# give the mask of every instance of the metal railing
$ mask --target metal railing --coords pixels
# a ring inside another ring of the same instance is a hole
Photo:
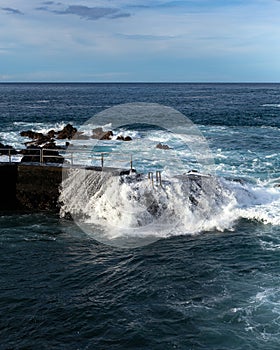
[[[71,166],[76,165],[81,165],[81,163],[75,161],[81,158],[82,155],[87,155],[90,160],[96,160],[100,165],[102,169],[105,165],[106,158],[112,163],[110,156],[114,156],[124,155],[124,153],[112,152],[93,152],[89,150],[81,149],[60,149],[39,148],[18,150],[6,148],[0,148],[0,156],[8,156],[9,163],[13,162],[12,161],[12,156],[17,155],[21,155],[24,157],[30,158],[30,162],[34,162],[34,157],[38,157],[38,162],[36,163],[42,164],[47,163],[48,159],[50,159],[50,162],[53,163],[51,160],[58,159],[65,160],[70,162]],[[121,162],[129,163],[130,170],[134,169],[133,168],[133,159],[131,154],[125,154],[130,159],[122,160],[120,156],[116,161]],[[53,152],[55,154],[50,154]]]
[[[154,173],[152,172],[148,172],[148,178],[151,182],[153,188],[154,186],[154,185],[162,187],[162,184],[161,171],[156,171],[155,176],[155,182],[154,179]]]
[[[17,155],[21,155],[30,158],[30,163],[34,163],[34,157],[38,157],[38,162],[35,162],[39,165],[47,164],[49,159],[56,158],[63,160],[61,163],[68,162],[72,166],[78,166],[83,165],[87,166],[90,164],[83,164],[76,162],[77,159],[81,159],[81,155],[87,155],[90,161],[95,160],[97,165],[98,163],[101,168],[104,168],[107,161],[109,163],[108,167],[112,166],[112,156],[116,157],[117,156],[123,155],[129,156],[129,162],[128,159],[123,160],[118,157],[117,162],[122,162],[129,163],[130,170],[134,169],[133,168],[133,161],[132,154],[127,154],[116,152],[93,152],[89,150],[75,148],[71,149],[57,149],[39,148],[18,150],[5,148],[0,148],[0,156],[8,156],[9,163],[12,163],[12,156]],[[162,181],[161,171],[156,171],[155,172],[150,171],[147,175],[153,188],[158,187],[163,188]],[[55,154],[49,154],[53,152]],[[55,163],[50,161],[49,163]]]
[[[18,153],[18,151],[12,148],[0,148],[0,156],[8,156],[9,160],[10,163],[12,160],[12,155],[16,155],[15,154],[14,152]]]

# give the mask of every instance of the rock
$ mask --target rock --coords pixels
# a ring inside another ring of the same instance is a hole
[[[169,146],[165,144],[160,143],[156,145],[156,148],[161,149],[167,150],[171,148]]]
[[[112,136],[113,136],[113,132],[111,131],[105,131],[100,127],[99,127],[92,130],[92,134],[91,138],[95,139],[104,140],[111,140]]]
[[[71,125],[72,124],[68,124],[61,130],[56,132],[56,131],[52,129],[48,131],[45,135],[42,133],[35,132],[31,130],[23,131],[19,134],[23,137],[27,137],[33,140],[38,140],[37,145],[43,144],[43,143],[47,142],[56,137],[58,139],[72,139],[78,130]]]
[[[44,144],[46,144],[46,143],[51,141],[51,138],[49,136],[41,134],[43,135],[39,137],[33,141],[29,142],[26,142],[25,145],[28,146],[40,146]]]
[[[57,134],[56,138],[59,139],[72,139],[76,133],[77,131],[78,130],[71,125],[72,124],[67,124],[63,129],[57,132]]]
[[[53,140],[49,141],[51,142],[46,143],[43,147],[45,149],[64,149],[64,147],[56,145],[55,141]]]
[[[52,139],[55,138],[56,133],[55,130],[51,129],[53,130],[49,130],[47,133],[47,136],[50,136],[48,137]]]
[[[28,131],[23,131],[19,134],[23,137],[27,137],[33,140],[34,141],[26,142],[25,141],[25,145],[28,146],[39,146],[44,144],[48,142],[52,139],[51,135],[53,134],[52,132],[45,135],[42,133],[35,132],[31,130],[26,130]],[[51,131],[53,131],[52,129]]]
[[[33,130],[28,130],[26,131],[22,131],[20,134],[20,136],[25,137],[27,137],[34,140],[35,139],[39,139],[45,136],[44,134],[32,131]]]
[[[29,131],[24,131],[20,132],[20,136],[24,137],[28,137],[28,138],[32,139],[34,138],[35,132],[31,130],[27,130]]]
[[[36,146],[28,146],[27,148],[20,151],[19,153],[24,155],[23,156],[21,160],[21,162],[40,162],[40,147]]]
[[[13,147],[9,145],[5,145],[1,143],[0,144],[0,155],[13,155],[17,154],[17,152]]]
[[[43,163],[60,163],[60,164],[64,162],[64,158],[60,155],[58,151],[56,150],[57,148],[56,144],[53,142],[51,142],[44,146],[44,150],[42,156]],[[41,152],[42,148],[37,146],[30,146],[20,152],[23,156],[21,160],[22,163],[29,162],[41,162]]]
[[[132,141],[132,138],[129,136],[123,137],[125,136],[120,135],[118,137],[117,135],[117,140],[124,141]]]

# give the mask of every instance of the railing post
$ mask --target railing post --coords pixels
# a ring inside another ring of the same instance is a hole
[[[162,188],[162,186],[161,171],[156,171],[156,180],[157,186],[159,184]]]
[[[102,152],[101,154],[101,168],[103,168],[104,164],[104,156]]]
[[[150,179],[152,183],[152,186],[154,186],[154,183],[153,172],[148,172],[148,179]]]
[[[130,170],[132,171],[133,166],[132,155],[131,153],[130,160]]]
[[[9,163],[11,163],[11,150],[9,148],[8,153],[9,159]]]
[[[43,148],[40,148],[40,163],[43,163]]]
[[[73,152],[71,152],[71,166],[73,166]]]

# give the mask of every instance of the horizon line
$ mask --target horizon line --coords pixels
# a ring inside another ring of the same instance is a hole
[[[53,81],[0,81],[0,84],[280,84],[280,82],[266,81],[255,81],[257,82],[251,81],[209,81],[107,81]]]

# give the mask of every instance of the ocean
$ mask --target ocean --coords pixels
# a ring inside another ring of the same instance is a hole
[[[113,161],[112,154],[121,154],[126,160],[122,166],[128,168],[131,155],[135,169],[146,177],[136,182],[136,175],[101,179],[103,186],[96,196],[91,190],[99,180],[91,174],[88,178],[78,169],[73,175],[76,180],[62,187],[61,199],[65,200],[60,215],[44,213],[0,213],[0,349],[142,349],[203,349],[207,350],[254,349],[280,349],[280,171],[279,160],[280,142],[280,84],[201,84],[166,83],[32,84],[0,84],[0,142],[19,148],[28,140],[18,134],[24,130],[46,132],[51,129],[61,130],[68,122],[86,134],[94,127],[117,130],[113,140],[100,142],[94,145],[94,151],[107,152],[106,165],[121,166]],[[161,171],[162,185],[152,184],[146,173]],[[132,137],[132,142],[122,142],[115,140],[118,134]],[[91,164],[92,160],[79,154],[80,164]],[[73,221],[62,214],[68,211],[75,215]],[[77,179],[87,187],[77,188]],[[159,143],[170,149],[156,149]],[[7,161],[7,156],[1,156],[0,161]],[[19,161],[18,156],[13,156],[13,161]],[[78,140],[80,147],[85,141]]]

